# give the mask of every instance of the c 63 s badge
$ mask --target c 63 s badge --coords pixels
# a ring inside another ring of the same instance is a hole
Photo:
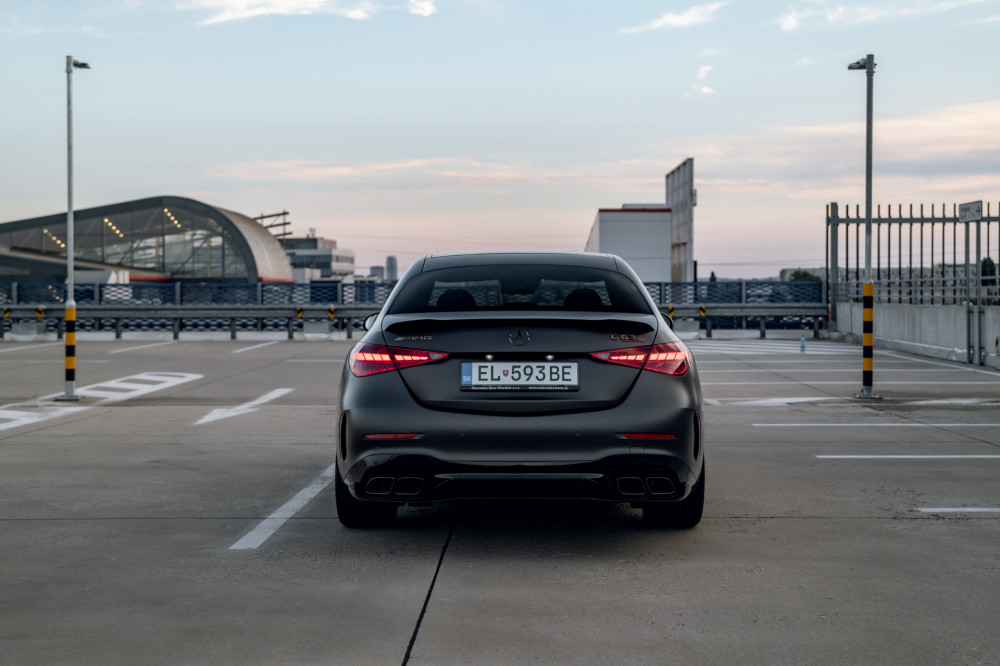
[[[638,342],[645,342],[645,337],[641,336],[626,334],[611,334],[609,338],[613,341],[621,340],[619,341]]]
[[[404,336],[395,338],[394,342],[400,342],[423,341],[428,341],[432,340],[432,336],[428,335],[423,336]]]

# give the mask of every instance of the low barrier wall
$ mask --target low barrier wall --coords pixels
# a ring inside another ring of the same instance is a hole
[[[972,309],[970,318],[966,305],[920,305],[876,303],[874,307],[874,325],[875,349],[889,349],[917,354],[929,357],[962,362],[969,362],[1000,369],[998,350],[1000,343],[1000,306],[983,306],[981,328],[977,318],[976,308]],[[863,309],[861,303],[841,302],[837,304],[837,331],[860,343],[863,328],[862,319]]]

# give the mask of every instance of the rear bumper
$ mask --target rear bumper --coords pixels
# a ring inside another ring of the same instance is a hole
[[[626,400],[610,408],[564,413],[517,415],[450,411],[430,408],[416,401],[395,372],[356,379],[346,368],[342,379],[337,452],[339,471],[353,495],[359,499],[417,503],[480,498],[546,498],[591,499],[625,502],[677,501],[686,497],[701,474],[703,459],[701,443],[701,399],[695,374],[676,378],[643,371]],[[670,434],[670,439],[628,439],[624,433]],[[407,439],[388,439],[394,432],[414,435]]]
[[[573,464],[467,464],[442,461],[426,455],[382,453],[364,457],[353,464],[344,476],[347,486],[356,497],[367,500],[415,503],[428,503],[469,499],[583,499],[625,502],[676,501],[685,498],[698,478],[695,472],[677,457],[669,455],[621,454],[590,462]]]

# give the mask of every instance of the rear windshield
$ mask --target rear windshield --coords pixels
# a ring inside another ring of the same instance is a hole
[[[429,271],[415,276],[404,284],[389,310],[391,314],[519,309],[649,314],[650,310],[638,286],[623,274],[595,268],[559,265],[491,265],[456,267]]]

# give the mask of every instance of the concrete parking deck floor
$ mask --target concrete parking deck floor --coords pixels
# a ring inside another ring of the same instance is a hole
[[[360,531],[340,527],[326,471],[333,460],[333,429],[339,372],[351,342],[254,341],[82,342],[78,351],[80,403],[54,403],[45,397],[63,393],[61,345],[0,343],[0,663],[259,664],[678,663],[715,664],[1000,663],[1000,482],[1000,373],[957,364],[876,352],[876,401],[859,401],[861,348],[833,342],[786,340],[714,340],[691,341],[706,396],[707,505],[703,523],[692,531],[648,530],[637,512],[625,507],[583,504],[477,504],[403,509],[394,528]],[[233,549],[256,529],[259,544]]]

